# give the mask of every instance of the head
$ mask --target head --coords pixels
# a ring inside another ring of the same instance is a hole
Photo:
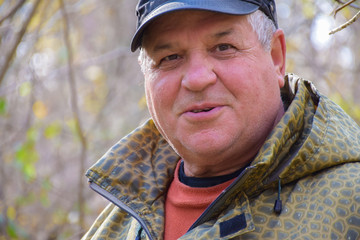
[[[249,163],[256,154],[272,129],[279,121],[284,112],[279,90],[284,85],[285,53],[285,45],[283,32],[277,28],[276,17],[265,12],[257,5],[250,4],[246,1],[226,0],[238,4],[238,14],[215,11],[208,9],[184,9],[163,13],[149,20],[139,36],[141,41],[137,43],[133,42],[133,46],[141,46],[140,59],[145,79],[145,90],[150,113],[158,129],[184,160],[185,174],[195,176],[214,176],[232,172]],[[167,1],[173,4],[180,1]],[[140,41],[135,35],[134,41]]]

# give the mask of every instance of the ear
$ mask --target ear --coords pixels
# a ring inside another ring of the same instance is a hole
[[[272,39],[271,48],[271,55],[276,72],[278,76],[279,86],[283,88],[284,82],[285,71],[286,53],[286,46],[284,32],[280,29],[278,29],[274,34]]]

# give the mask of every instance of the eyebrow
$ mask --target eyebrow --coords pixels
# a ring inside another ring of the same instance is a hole
[[[234,31],[234,29],[232,28],[225,30],[214,34],[214,35],[211,37],[215,39],[219,39],[221,38],[229,35],[233,33]]]
[[[154,52],[158,52],[163,50],[167,50],[173,48],[174,44],[168,43],[164,43],[166,44],[160,44],[155,46],[152,50]]]
[[[233,30],[235,29],[231,28],[229,29],[215,33],[215,34],[210,35],[211,38],[217,40],[232,34],[235,31]],[[158,52],[164,50],[168,50],[175,47],[173,46],[176,44],[170,43],[163,43],[165,44],[161,44],[155,45],[153,49],[151,50],[154,52]]]

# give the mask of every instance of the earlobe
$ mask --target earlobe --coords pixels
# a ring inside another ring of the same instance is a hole
[[[279,85],[281,88],[284,84],[285,67],[286,57],[286,46],[284,32],[280,29],[278,29],[274,34],[272,39],[271,50],[271,55],[276,72],[278,76],[279,81]]]

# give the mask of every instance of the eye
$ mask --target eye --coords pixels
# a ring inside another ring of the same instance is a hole
[[[213,56],[219,59],[227,59],[231,58],[235,56],[237,52],[237,48],[230,44],[219,44],[213,47],[212,52]]]
[[[162,59],[161,58],[161,62],[171,61],[176,60],[180,57],[178,56],[180,55],[174,54],[167,56]]]
[[[164,70],[168,70],[176,68],[181,62],[182,58],[179,54],[172,54],[165,57],[161,58],[157,66],[160,69]]]
[[[230,49],[233,48],[230,44],[219,44],[221,45],[217,45],[216,48],[217,51],[225,51]]]

